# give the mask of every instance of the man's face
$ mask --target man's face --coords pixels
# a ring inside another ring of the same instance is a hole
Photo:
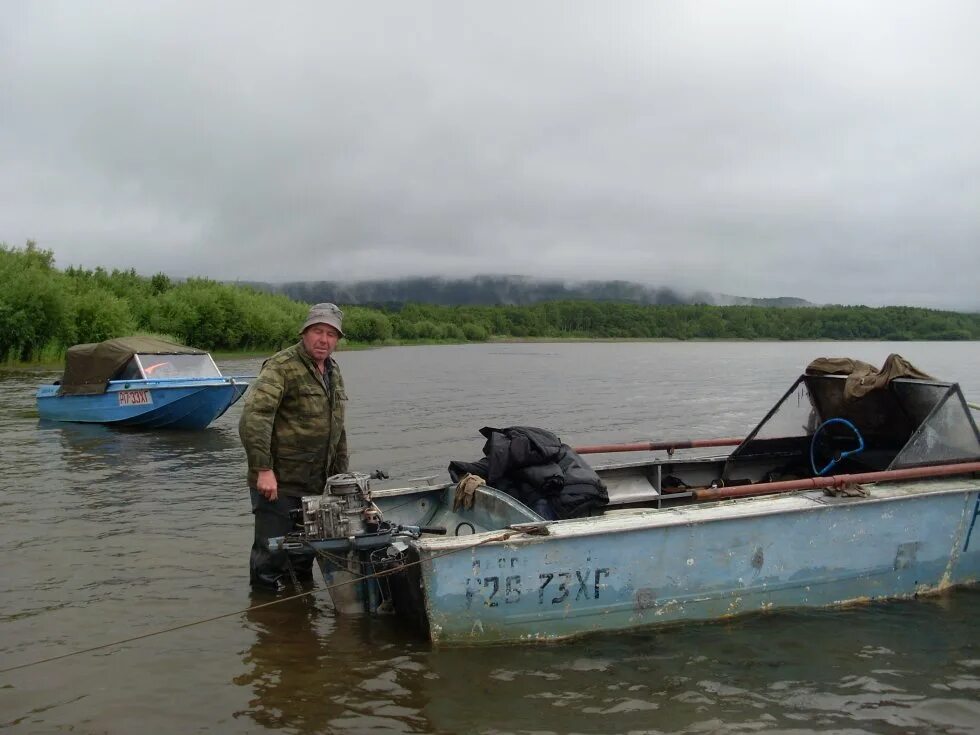
[[[340,333],[332,326],[325,324],[313,324],[302,333],[302,340],[305,348],[318,364],[325,361],[335,349],[340,338]]]

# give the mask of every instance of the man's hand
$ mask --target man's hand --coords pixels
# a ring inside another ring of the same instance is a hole
[[[278,496],[278,486],[277,479],[273,470],[270,469],[258,470],[257,483],[257,491],[269,501],[275,501]]]

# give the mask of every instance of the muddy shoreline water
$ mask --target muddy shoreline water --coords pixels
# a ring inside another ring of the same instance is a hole
[[[436,649],[390,619],[367,621],[334,617],[323,596],[263,609],[0,675],[0,727],[11,732],[420,732],[823,732],[968,733],[980,722],[980,590],[968,589],[933,599],[817,612],[751,616],[715,624],[589,637],[554,646]],[[33,410],[33,390],[53,372],[20,370],[0,373],[0,459],[5,470],[0,489],[0,549],[7,561],[0,579],[0,665],[13,666],[247,608],[254,602],[246,583],[251,526],[235,407],[204,432],[150,432],[39,423]],[[574,444],[737,436],[749,431],[812,357],[843,354],[879,364],[893,350],[939,378],[960,380],[968,400],[980,400],[980,346],[976,343],[589,343],[484,344],[400,347],[339,353],[348,389],[352,465],[365,471],[384,466],[397,479],[444,476],[449,459],[475,459],[482,445],[480,426],[522,424],[545,426]],[[219,360],[226,373],[255,374],[261,358]]]

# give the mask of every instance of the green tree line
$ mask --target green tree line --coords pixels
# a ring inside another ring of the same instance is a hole
[[[309,305],[248,287],[197,278],[176,282],[161,273],[147,278],[131,270],[55,268],[53,253],[30,242],[22,249],[0,244],[0,360],[30,361],[60,357],[69,345],[143,332],[165,335],[189,345],[210,350],[272,350],[294,342]],[[410,304],[393,310],[355,306],[345,307],[345,332],[350,342],[374,344],[428,341],[483,341],[493,338],[731,339],[830,340],[980,340],[980,315],[909,307],[826,306],[785,308],[748,306],[650,305],[580,301],[558,301],[525,306],[449,306]]]
[[[133,271],[71,268],[61,271],[54,267],[54,254],[29,242],[22,250],[0,245],[0,359],[27,361],[58,358],[70,345],[139,333],[164,335],[186,344],[209,349],[238,350],[265,349],[295,342],[297,326],[304,318],[308,307],[284,297],[202,279],[191,279],[176,283],[162,273],[146,278]]]
[[[561,301],[518,307],[409,305],[388,315],[395,336],[404,339],[424,338],[483,339],[489,337],[549,338],[812,340],[980,340],[980,315],[909,307],[826,306],[785,308],[749,306],[671,305],[641,305],[603,302]]]

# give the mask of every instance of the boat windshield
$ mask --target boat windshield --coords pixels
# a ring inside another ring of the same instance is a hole
[[[146,379],[199,378],[222,377],[210,354],[138,354],[133,357]]]
[[[895,378],[885,385],[857,398],[847,395],[847,378],[842,375],[814,375],[804,374],[756,428],[728,458],[723,476],[727,480],[741,477],[744,468],[764,457],[778,457],[782,465],[778,474],[796,477],[808,476],[816,472],[815,456],[820,456],[822,466],[833,459],[838,472],[872,472],[980,459],[980,434],[958,384],[931,380]]]

